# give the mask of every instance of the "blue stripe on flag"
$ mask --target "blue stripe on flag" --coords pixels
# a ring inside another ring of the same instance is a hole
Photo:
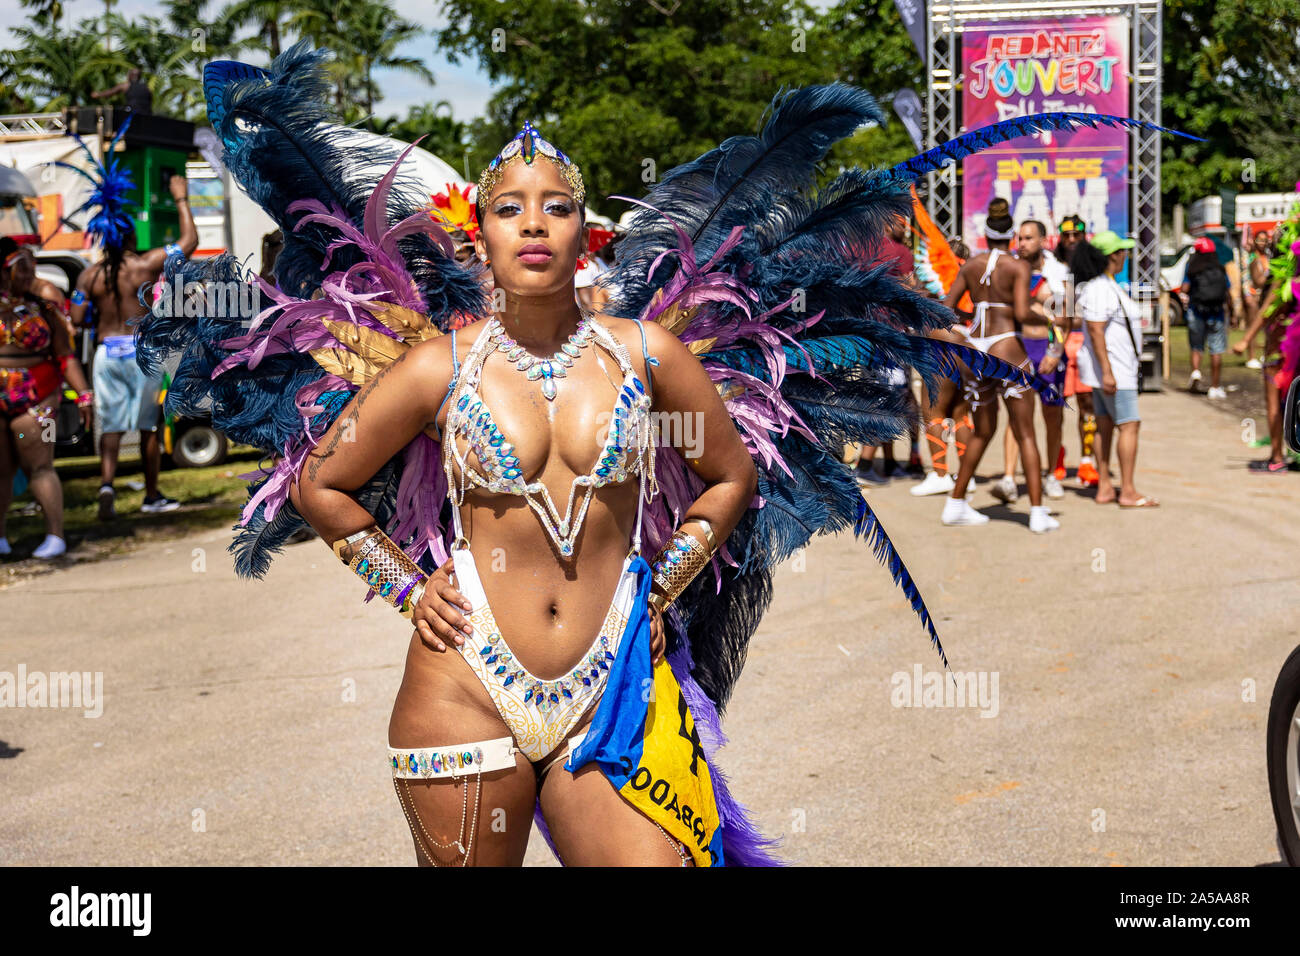
[[[628,567],[637,577],[637,593],[615,660],[611,666],[606,688],[585,738],[566,763],[565,769],[574,772],[594,759],[617,790],[621,790],[640,764],[652,680],[650,640],[651,632],[647,601],[651,585],[651,571],[645,559],[638,555]]]

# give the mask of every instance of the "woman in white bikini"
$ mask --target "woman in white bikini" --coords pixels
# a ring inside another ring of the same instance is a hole
[[[292,501],[325,540],[341,541],[362,532],[350,550],[376,539],[375,519],[350,496],[423,429],[441,441],[457,536],[452,557],[431,577],[414,609],[416,627],[389,729],[390,758],[404,765],[394,778],[422,864],[519,865],[523,860],[537,799],[558,855],[568,865],[685,864],[689,854],[617,793],[593,764],[575,773],[553,766],[572,751],[590,721],[628,618],[633,592],[628,553],[639,550],[640,509],[653,476],[654,414],[702,414],[704,455],[691,459],[705,486],[682,527],[697,536],[724,540],[754,497],[755,467],[707,373],[681,342],[657,325],[583,313],[575,300],[574,265],[587,244],[581,195],[560,160],[521,162],[516,155],[480,185],[478,255],[491,264],[500,295],[496,316],[420,344],[363,390],[310,457]],[[652,618],[654,657],[664,654],[662,622]],[[473,826],[479,818],[504,820],[502,826]],[[429,775],[428,770],[449,766],[460,773]]]
[[[1018,338],[1016,323],[1033,319],[1029,291],[1031,266],[1010,254],[1010,242],[1016,233],[1006,200],[996,199],[990,205],[985,230],[990,252],[970,258],[962,267],[946,297],[946,305],[953,309],[968,290],[975,308],[974,318],[967,333],[970,345],[1033,375],[1035,370]],[[1029,528],[1033,533],[1043,533],[1060,527],[1042,503],[1042,479],[1033,419],[1035,398],[1031,388],[986,378],[973,380],[971,399],[975,429],[966,450],[955,487],[946,501],[941,519],[945,525],[972,525],[988,523],[989,518],[972,508],[964,495],[997,425],[997,394],[1000,390],[1007,407],[1010,425],[1019,441],[1031,505]]]

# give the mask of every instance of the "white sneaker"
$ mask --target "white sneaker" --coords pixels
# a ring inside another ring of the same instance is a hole
[[[979,525],[989,523],[989,517],[973,509],[967,499],[955,499],[950,497],[946,499],[941,518],[942,523],[948,526]]]
[[[1031,506],[1029,527],[1032,533],[1045,533],[1060,528],[1059,522],[1051,517],[1046,506]]]
[[[1060,482],[1054,475],[1050,473],[1043,478],[1043,491],[1050,499],[1061,499],[1066,495]]]
[[[965,498],[968,502],[973,499],[976,491],[977,483],[976,479],[973,475],[968,482]]]
[[[1202,378],[1202,375],[1199,369],[1195,369],[1190,373],[1188,381],[1188,390],[1191,392],[1197,392]]]
[[[937,494],[949,494],[955,486],[955,481],[949,473],[942,476],[933,471],[929,471],[922,482],[910,489],[910,493],[914,496],[925,496]]]
[[[1222,400],[1226,399],[1226,391],[1223,387],[1213,386],[1207,391],[1207,399],[1212,400]]]
[[[1007,504],[1015,502],[1018,498],[1018,491],[1014,477],[1004,475],[992,484],[990,491],[994,497]]]
[[[33,557],[43,559],[56,557],[65,553],[67,549],[66,544],[63,538],[47,533],[44,540],[33,552]]]
[[[1259,370],[1262,369],[1262,363],[1260,359],[1256,358],[1251,358],[1245,363],[1245,367],[1255,370]]]

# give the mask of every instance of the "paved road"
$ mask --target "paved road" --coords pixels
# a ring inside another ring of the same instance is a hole
[[[767,832],[784,834],[787,857],[804,864],[1260,864],[1278,860],[1266,787],[1263,737],[1273,678],[1297,639],[1288,612],[1300,605],[1293,517],[1300,499],[1300,475],[1263,477],[1247,474],[1239,420],[1182,393],[1144,396],[1140,488],[1163,499],[1160,510],[1122,512],[1071,493],[1055,507],[1063,529],[1043,538],[1027,532],[1028,502],[998,507],[982,485],[975,502],[996,519],[982,528],[945,529],[937,521],[942,499],[916,499],[902,482],[869,495],[926,596],[956,673],[983,672],[990,697],[984,707],[895,707],[919,667],[922,687],[940,668],[909,608],[861,543],[847,535],[821,540],[778,572],[776,593],[730,707],[722,765]],[[72,710],[0,709],[0,862],[36,864],[412,864],[414,854],[382,758],[407,632],[389,608],[361,604],[357,587],[318,540],[289,547],[263,583],[240,582],[231,572],[225,530],[146,545],[125,556],[12,583],[1,592],[0,671],[103,671],[105,707],[97,720]],[[552,862],[535,833],[528,863]]]

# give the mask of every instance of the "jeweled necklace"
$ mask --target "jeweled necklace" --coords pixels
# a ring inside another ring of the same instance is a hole
[[[496,346],[517,369],[524,372],[529,381],[541,380],[542,393],[548,401],[553,401],[558,393],[554,379],[565,377],[567,370],[585,347],[594,340],[595,332],[591,322],[592,313],[583,309],[575,331],[551,358],[539,358],[533,355],[508,335],[499,319],[494,317],[490,335]]]

